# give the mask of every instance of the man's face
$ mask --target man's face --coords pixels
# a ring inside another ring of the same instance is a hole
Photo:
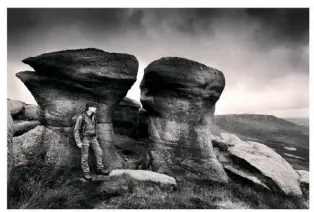
[[[89,109],[88,110],[94,113],[96,113],[97,108],[95,107],[89,107]]]

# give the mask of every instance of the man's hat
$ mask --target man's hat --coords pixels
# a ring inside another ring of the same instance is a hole
[[[96,107],[97,109],[97,104],[93,102],[87,102],[86,105],[86,109],[88,109],[90,107]]]

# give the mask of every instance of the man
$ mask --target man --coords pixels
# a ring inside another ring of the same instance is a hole
[[[97,167],[97,172],[100,174],[108,174],[108,170],[105,170],[102,161],[102,150],[99,145],[96,135],[96,119],[95,114],[97,109],[92,103],[87,103],[85,110],[81,115],[79,115],[76,121],[74,129],[74,135],[77,146],[81,149],[81,166],[84,174],[84,178],[91,179],[90,171],[88,163],[89,146],[91,146],[94,152],[96,157]]]

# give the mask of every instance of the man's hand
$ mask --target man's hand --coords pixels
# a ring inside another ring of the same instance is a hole
[[[77,145],[79,148],[82,148],[82,143],[81,143]]]

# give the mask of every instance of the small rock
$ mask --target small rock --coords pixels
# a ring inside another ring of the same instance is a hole
[[[226,151],[228,150],[228,146],[224,141],[224,140],[217,138],[213,139],[212,140],[213,147],[218,147],[220,151]]]
[[[309,186],[309,171],[303,170],[296,170],[296,171],[300,177],[300,181],[301,185]]]
[[[167,175],[154,172],[145,170],[140,170],[122,169],[116,169],[118,170],[113,170],[109,175],[109,176],[114,177],[120,177],[118,176],[128,177],[136,181],[141,182],[149,182],[156,183],[160,185],[167,185],[176,187],[177,184],[175,179],[173,177],[167,176]]]
[[[233,145],[240,143],[241,143],[245,142],[240,139],[234,134],[224,133],[222,133],[220,134],[224,142],[229,146],[235,146]]]

